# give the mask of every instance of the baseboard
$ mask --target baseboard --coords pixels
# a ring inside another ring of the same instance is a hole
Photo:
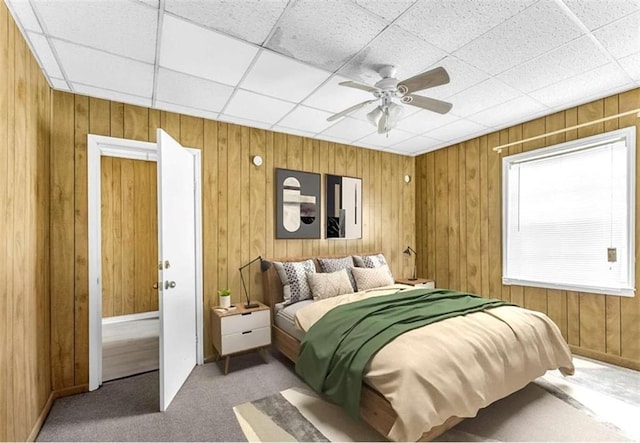
[[[26,441],[29,442],[34,442],[36,439],[51,409],[55,400],[59,398],[86,392],[88,392],[88,384],[83,385],[79,385],[56,390],[51,392],[43,408],[38,416]]]
[[[572,353],[582,356],[594,359],[608,363],[636,370],[640,370],[640,361],[633,360],[623,357],[615,355],[589,350],[572,345],[570,347]]]

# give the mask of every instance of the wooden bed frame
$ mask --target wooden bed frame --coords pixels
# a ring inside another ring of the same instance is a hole
[[[360,401],[360,415],[362,419],[383,436],[387,436],[397,417],[389,402],[379,393],[368,385],[364,383]],[[264,303],[270,307],[274,316],[274,308],[275,304],[283,301],[283,286],[275,267],[271,266],[267,271],[263,272]],[[295,364],[297,360],[300,346],[300,341],[272,323],[272,345]],[[433,427],[427,432],[423,433],[419,441],[431,441],[462,421],[464,419],[454,416],[445,421],[442,425]],[[332,256],[294,257],[279,259],[266,259],[270,261],[278,261],[282,262],[301,261],[309,259],[313,259],[316,266],[316,271],[321,272],[316,258],[342,258],[350,255],[336,255]],[[367,255],[378,254],[379,252],[365,253],[357,253],[361,255]]]

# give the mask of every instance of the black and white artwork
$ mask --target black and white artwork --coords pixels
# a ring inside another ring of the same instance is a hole
[[[276,168],[276,239],[320,239],[320,207],[321,191],[319,174]]]

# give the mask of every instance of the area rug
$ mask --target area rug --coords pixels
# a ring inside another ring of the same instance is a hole
[[[579,403],[541,379],[539,383],[532,383],[516,393],[485,408],[474,419],[468,419],[438,438],[441,441],[629,441],[615,426],[598,419]],[[387,440],[365,424],[355,422],[339,407],[322,399],[307,388],[292,388],[281,392],[234,408],[235,415],[249,442],[290,441],[382,441]]]

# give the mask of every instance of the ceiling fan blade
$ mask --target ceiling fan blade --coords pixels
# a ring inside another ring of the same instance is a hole
[[[397,88],[401,93],[406,94],[445,84],[449,83],[450,79],[446,70],[442,67],[438,67],[428,71],[424,72],[408,79],[399,82]]]
[[[331,122],[336,120],[353,112],[367,105],[377,101],[377,99],[373,99],[355,105],[348,108],[327,118],[327,121]]]
[[[446,114],[451,110],[453,105],[451,103],[442,101],[435,99],[412,94],[408,94],[401,98],[401,102],[407,104],[422,108],[424,109],[442,114]]]
[[[368,85],[351,81],[343,81],[345,82],[340,82],[339,85],[353,88],[362,90],[373,93],[374,93],[380,90],[379,89],[373,86]]]

